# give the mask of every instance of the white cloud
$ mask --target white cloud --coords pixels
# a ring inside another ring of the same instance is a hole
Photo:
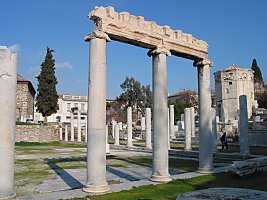
[[[38,75],[40,71],[40,68],[42,67],[38,66],[32,66],[28,68],[28,74],[33,74]]]
[[[16,54],[18,54],[21,49],[21,46],[18,44],[14,44],[16,45],[9,46],[8,49],[9,49],[11,53]]]
[[[60,63],[56,63],[55,67],[59,69],[72,69],[73,67],[73,65],[71,63],[67,62],[62,62]]]

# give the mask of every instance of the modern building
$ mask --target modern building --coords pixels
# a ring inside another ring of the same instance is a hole
[[[52,115],[47,117],[47,122],[57,122],[70,123],[71,121],[71,113],[73,108],[78,108],[81,113],[81,127],[85,127],[86,122],[87,118],[87,113],[88,107],[87,109],[88,103],[87,96],[77,96],[68,94],[58,95],[58,109],[57,113],[53,114]],[[34,117],[35,115],[35,121],[44,121],[44,119],[41,114],[42,113],[37,112],[35,107],[35,112]],[[78,118],[77,112],[74,112],[74,126],[77,127],[77,116]],[[108,100],[107,98],[107,102],[110,102],[115,100]]]
[[[78,108],[81,112],[81,122],[82,126],[85,126],[86,117],[87,113],[87,96],[76,96],[67,94],[63,94],[58,96],[58,109],[57,113],[53,114],[52,115],[47,117],[47,122],[61,122],[70,123],[71,121],[71,109],[74,108]],[[37,112],[35,107],[35,121],[44,121],[44,119],[41,114],[42,113]],[[74,126],[77,126],[77,115],[74,115]]]
[[[16,104],[16,121],[20,121],[25,122],[28,120],[33,120],[34,114],[34,97],[36,92],[31,82],[27,80],[24,80],[22,76],[18,74],[17,77],[17,85]]]
[[[215,81],[216,108],[216,112],[222,122],[230,122],[238,119],[239,109],[239,95],[247,95],[247,100],[248,118],[252,117],[252,112],[253,108],[257,108],[258,106],[257,102],[254,97],[254,77],[253,73],[255,73],[250,69],[242,68],[238,66],[232,65],[227,67],[223,70],[218,71],[214,73]]]

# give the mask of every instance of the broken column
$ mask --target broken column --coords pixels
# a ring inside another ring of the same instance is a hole
[[[195,137],[195,114],[194,107],[190,107],[190,115],[191,121],[190,119],[191,123],[191,136],[194,137]]]
[[[59,132],[59,136],[61,136],[59,138],[61,142],[62,140],[62,128],[60,126]]]
[[[184,110],[185,126],[185,150],[190,150],[192,149],[191,144],[191,113],[190,108],[185,108]]]
[[[115,134],[114,145],[120,145],[119,143],[120,133],[119,135],[120,130],[120,126],[118,122],[115,126]]]
[[[15,133],[16,105],[16,98],[17,76],[17,72],[18,58],[16,54],[12,54],[6,46],[0,46],[0,101],[0,112],[1,110],[0,119],[0,130],[1,134],[0,145],[0,199],[7,199],[15,197],[14,186],[14,155]]]
[[[65,140],[67,143],[68,139],[68,127],[69,126],[65,125]]]
[[[106,153],[109,154],[110,152],[110,150],[108,140],[108,125],[106,125]]]
[[[194,66],[196,66],[198,71],[198,81],[199,115],[199,165],[198,172],[203,173],[211,173],[213,170],[213,154],[212,135],[211,112],[211,100],[210,77],[210,67],[213,63],[205,58],[204,60],[198,61],[194,63]]]
[[[127,146],[129,147],[133,146],[132,139],[132,107],[128,107],[127,110]]]
[[[81,142],[81,112],[78,108],[77,113],[78,111],[77,122],[77,130],[78,128],[77,132],[78,138],[77,136],[77,141],[80,142]]]
[[[86,41],[90,41],[90,49],[89,70],[88,93],[88,121],[87,154],[87,174],[86,185],[83,189],[83,191],[93,193],[100,193],[108,191],[110,189],[107,183],[106,178],[106,40],[110,40],[109,39],[108,35],[103,32],[97,31],[89,34],[85,39]]]
[[[215,152],[217,152],[217,127],[216,114],[216,110],[215,108],[211,108],[211,112],[212,124],[212,134],[213,150]]]
[[[168,162],[169,158],[168,153],[168,116],[167,93],[167,85],[166,62],[166,55],[170,55],[170,51],[163,47],[163,42],[157,49],[149,51],[149,55],[152,55],[153,59],[153,63],[152,67],[153,73],[153,96],[152,94],[153,102],[153,160],[152,175],[150,180],[158,182],[167,182],[171,180],[169,173],[169,167]]]
[[[245,154],[249,154],[249,137],[248,124],[248,120],[247,103],[247,99],[246,95],[241,95],[239,98],[240,113],[239,122],[239,137],[240,149],[240,153]]]
[[[170,112],[169,119],[170,134],[170,138],[172,139],[175,138],[174,129],[174,105],[170,105],[169,112]]]
[[[71,112],[71,119],[70,117],[71,123],[71,141],[74,141],[74,114],[75,113]]]
[[[146,120],[146,147],[150,149],[152,148],[151,141],[151,110],[150,108],[146,108],[145,118]]]
[[[112,119],[112,137],[114,140],[115,136],[115,129],[116,121]]]

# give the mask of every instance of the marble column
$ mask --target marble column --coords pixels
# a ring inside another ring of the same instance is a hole
[[[114,145],[120,145],[119,142],[120,135],[119,134],[120,130],[120,126],[118,122],[115,126],[115,136]]]
[[[185,126],[184,124],[185,128],[185,150],[189,151],[190,150],[192,149],[191,144],[191,132],[192,134],[191,129],[191,112],[190,110],[192,109],[188,108],[185,108],[184,110],[185,124],[184,122]]]
[[[115,129],[116,121],[112,119],[112,137],[114,140],[115,136]]]
[[[168,145],[168,149],[171,149],[170,145],[171,147],[170,143],[171,139],[170,138],[170,125],[169,127],[170,121],[170,110],[168,107],[168,128],[167,132],[168,136],[167,137]]]
[[[213,170],[213,156],[212,135],[211,112],[211,100],[210,77],[210,67],[212,64],[212,62],[206,59],[203,60],[198,62],[194,62],[194,66],[197,66],[198,74],[198,81],[199,115],[199,165],[198,172],[203,173],[211,173]]]
[[[215,108],[211,108],[211,112],[212,124],[212,137],[213,151],[216,152],[217,152],[217,127],[216,114],[216,110]]]
[[[74,141],[74,114],[75,113],[71,112],[71,120],[70,118],[71,122],[71,141]]]
[[[110,190],[106,180],[106,40],[109,40],[108,35],[103,32],[97,31],[92,33],[91,33],[85,37],[85,41],[90,41],[90,49],[89,70],[88,93],[88,125],[87,148],[87,174],[86,185],[83,189],[83,191],[93,193],[100,193],[105,192]]]
[[[87,127],[88,119],[86,115],[85,118],[85,141],[87,144],[87,139],[88,129],[88,125]]]
[[[109,154],[110,152],[110,150],[108,140],[108,125],[106,125],[106,154]]]
[[[132,107],[128,107],[127,110],[127,146],[129,147],[133,146],[132,139]]]
[[[191,121],[190,119],[191,123],[191,137],[195,137],[195,114],[194,107],[190,107],[190,115]]]
[[[157,49],[149,51],[149,55],[152,55],[153,59],[153,63],[152,67],[153,73],[153,92],[152,96],[153,100],[153,114],[152,112],[153,118],[153,160],[152,175],[150,179],[151,181],[162,182],[167,182],[171,180],[169,173],[169,167],[168,162],[169,158],[168,153],[168,116],[167,93],[167,85],[166,62],[166,55],[170,55],[170,52],[164,48],[163,41]]]
[[[151,141],[151,108],[146,108],[145,118],[146,120],[146,148],[147,148],[151,149],[152,148]]]
[[[65,136],[65,140],[67,143],[68,139],[68,127],[69,126],[65,125],[65,134],[64,132]]]
[[[77,132],[78,136],[77,138],[78,143],[79,142],[83,141],[81,139],[81,111],[79,110],[76,111],[78,112],[77,119],[77,130],[78,128]]]
[[[59,138],[61,142],[62,140],[62,128],[60,128],[59,131]]]
[[[169,108],[170,106],[169,111],[170,113],[169,117],[169,121],[170,133],[170,138],[173,138],[171,139],[175,138],[174,129],[174,105],[170,105]]]
[[[12,54],[6,46],[0,46],[0,112],[1,110],[0,119],[0,133],[1,137],[0,142],[0,199],[5,199],[14,198],[16,195],[14,191],[14,154],[15,132],[16,106],[16,98],[17,76],[17,72],[18,58],[16,54]]]
[[[240,149],[240,153],[244,154],[248,154],[250,153],[249,148],[249,137],[248,124],[248,120],[247,103],[247,99],[246,95],[241,95],[239,98],[240,115],[239,118],[239,137]]]

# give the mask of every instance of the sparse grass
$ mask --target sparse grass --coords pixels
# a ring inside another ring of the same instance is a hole
[[[51,179],[55,178],[55,174],[54,176],[53,171],[49,166],[47,166],[43,160],[39,159],[26,159],[24,160],[15,160],[15,182],[14,180],[15,186],[15,190],[18,196],[21,196],[30,194],[34,192],[34,186],[40,184],[43,180],[47,179]]]
[[[90,196],[83,198],[74,198],[71,200],[85,200],[88,198],[91,200],[108,200],[112,199],[129,200],[169,200],[174,199],[180,194],[197,190],[215,187],[233,187],[246,188],[267,191],[267,185],[266,181],[267,177],[267,172],[262,173],[257,173],[250,176],[240,178],[236,175],[230,173],[226,173],[211,175],[207,175],[199,177],[183,180],[174,180],[166,184],[152,185],[142,186],[134,188],[128,191],[124,191],[98,196]]]
[[[42,146],[57,147],[61,147],[78,148],[84,148],[87,146],[84,144],[77,144],[65,143],[57,141],[53,141],[55,142],[44,143],[32,142],[16,142],[15,145],[16,146],[32,147],[36,146],[38,147]]]

